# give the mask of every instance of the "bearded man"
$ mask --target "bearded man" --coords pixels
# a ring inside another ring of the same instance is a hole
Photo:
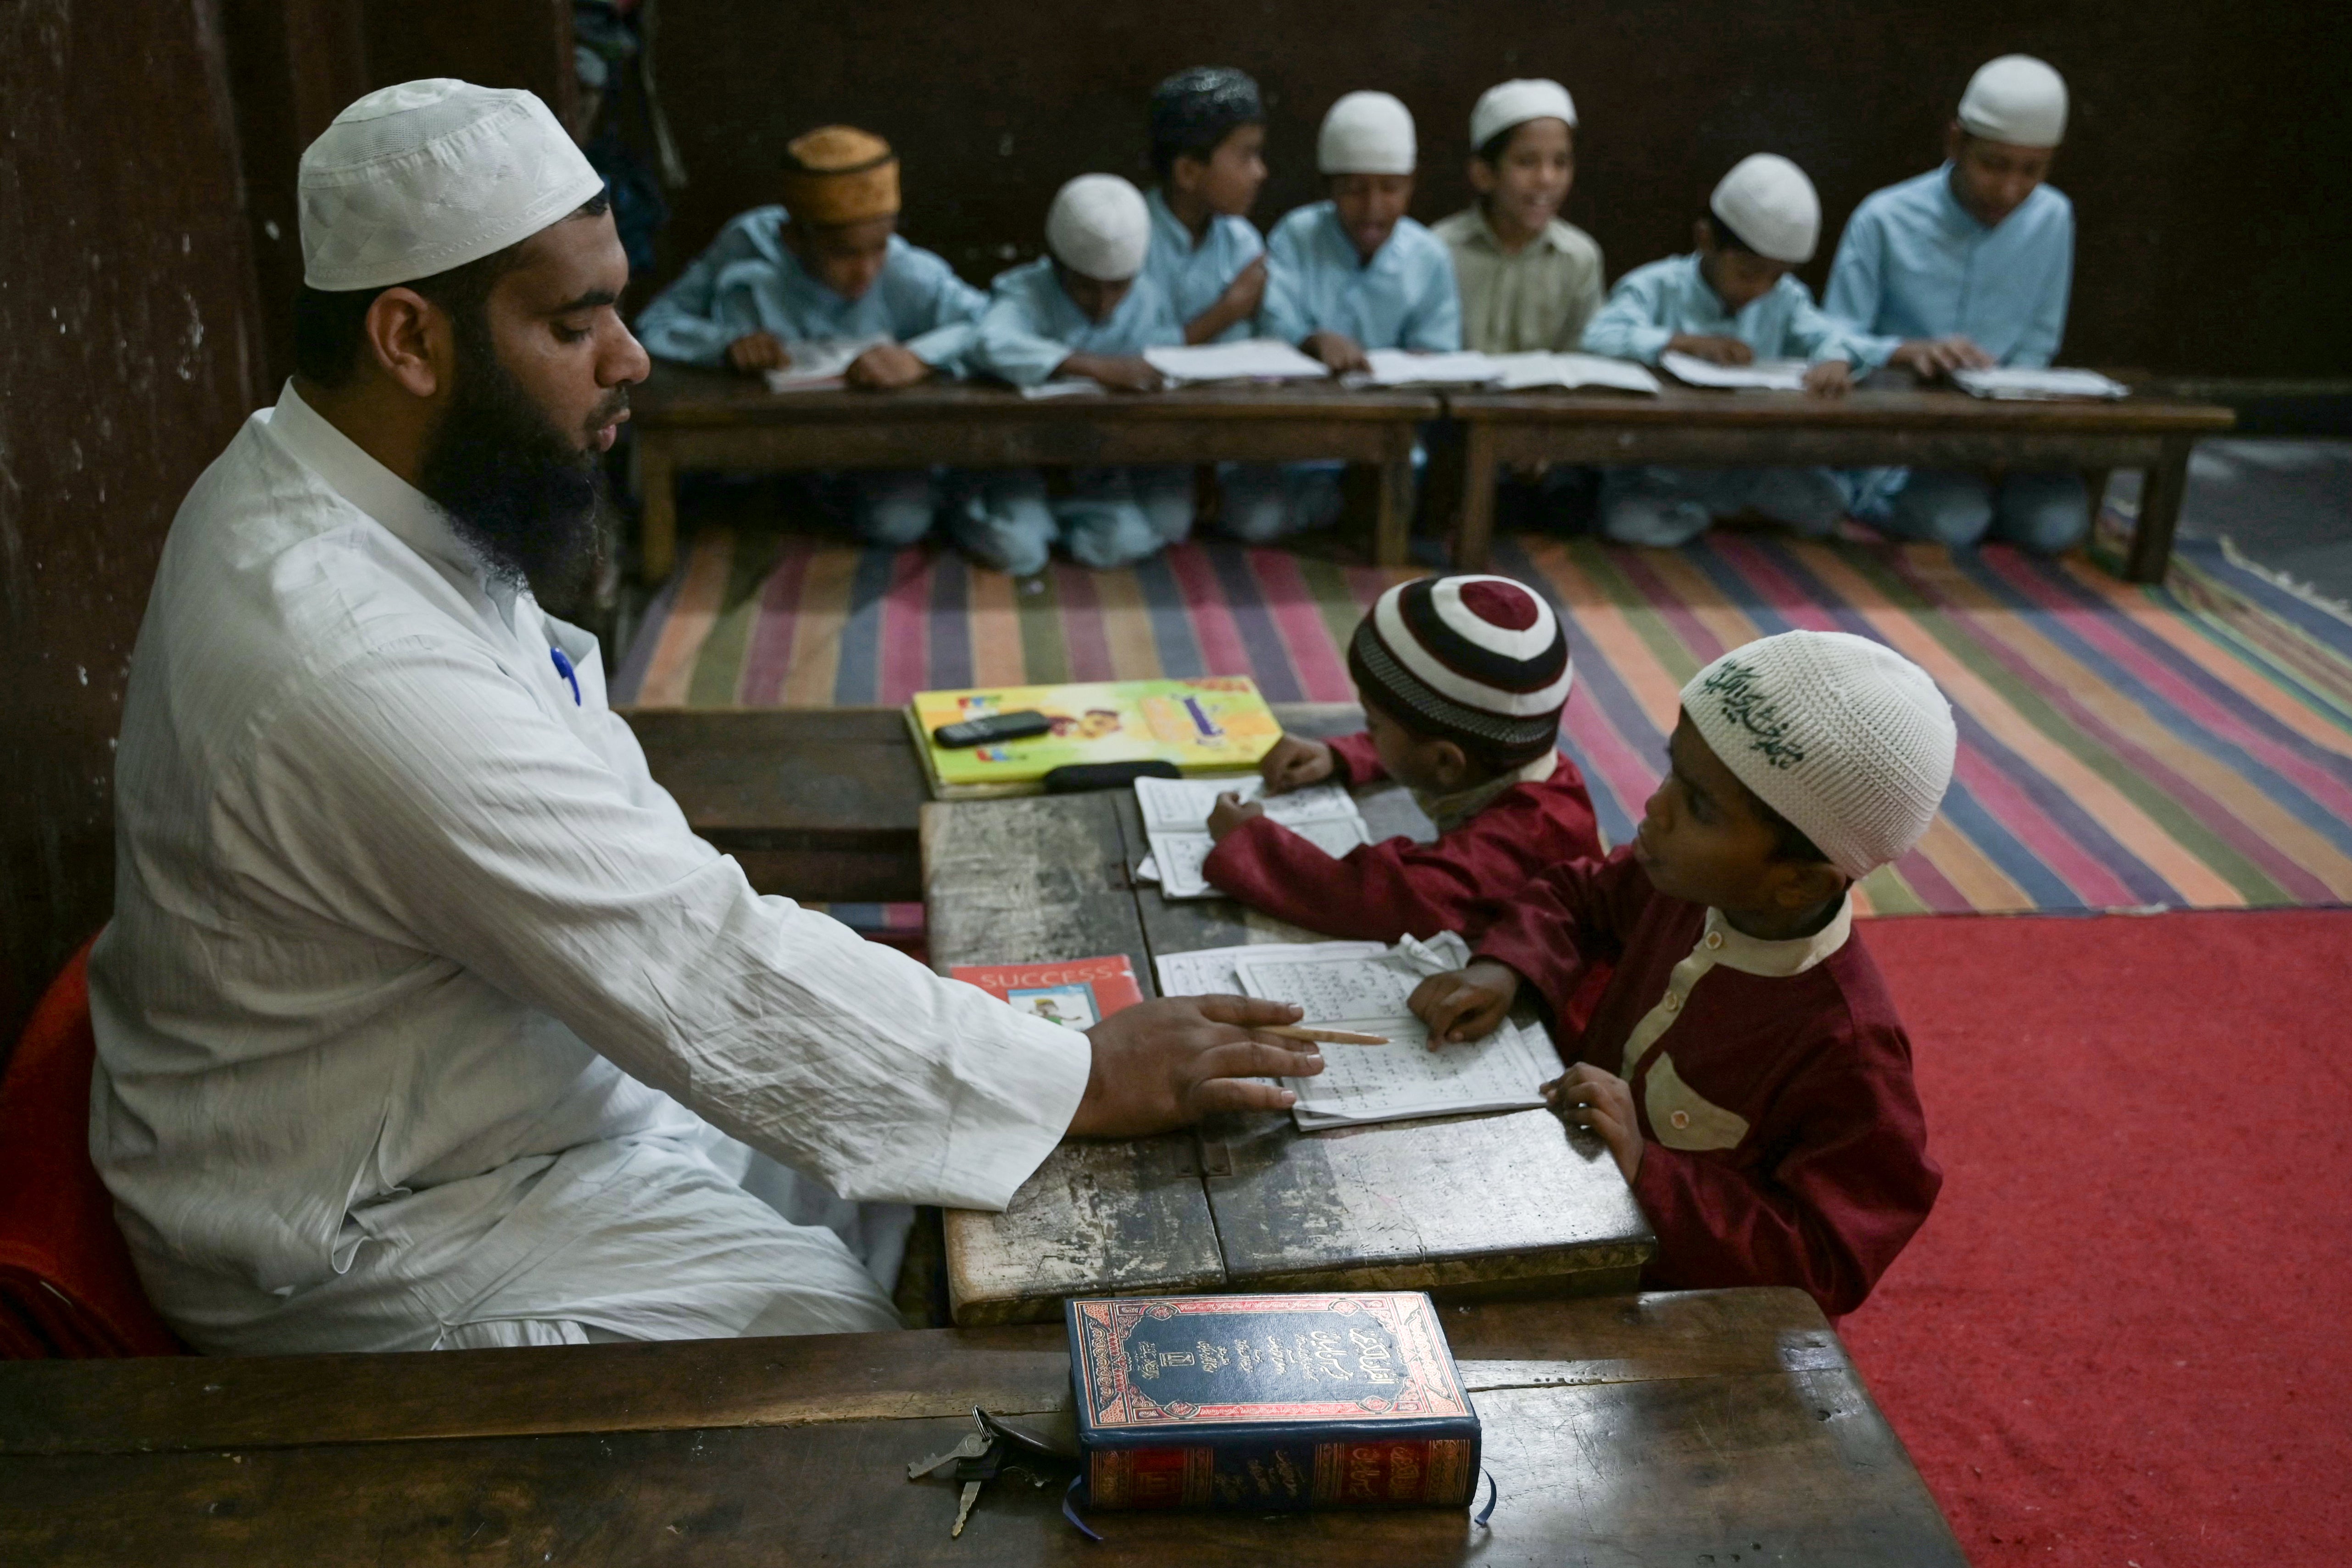
[[[1320,1071],[1320,1058],[1250,1033],[1297,1010],[1240,998],[1171,999],[1129,1009],[1082,1035],[1026,1016],[747,883],[738,866],[695,837],[606,700],[595,639],[541,611],[534,593],[573,582],[591,558],[597,454],[611,447],[647,358],[614,310],[628,268],[595,173],[532,95],[433,79],[382,89],[348,108],[303,155],[298,374],[199,479],[172,525],[133,659],[118,761],[118,907],[92,957],[92,1149],[151,1298],[189,1343],[208,1352],[393,1350],[890,1328],[891,1203],[1000,1208],[1060,1138],[1160,1131],[1216,1109],[1289,1104],[1287,1092],[1246,1079]],[[835,1227],[793,1223],[829,1205]]]

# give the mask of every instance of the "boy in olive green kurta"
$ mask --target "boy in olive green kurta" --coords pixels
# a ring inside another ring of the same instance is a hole
[[[1514,80],[1489,89],[1475,105],[1470,126],[1475,153],[1468,174],[1479,201],[1433,227],[1452,253],[1461,296],[1464,347],[1488,353],[1578,351],[1586,322],[1602,302],[1602,258],[1596,241],[1558,216],[1572,183],[1575,110],[1566,89],[1549,80]]]

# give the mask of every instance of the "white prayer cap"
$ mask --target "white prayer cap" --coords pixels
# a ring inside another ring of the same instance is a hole
[[[1761,639],[1724,654],[1699,672],[1681,691],[1682,708],[1715,754],[1763,802],[1805,835],[1839,870],[1856,879],[1906,853],[1927,831],[1950,781],[1958,738],[1948,702],[1925,670],[1882,644],[1848,633],[1797,630]]]
[[[1968,132],[1988,140],[2035,149],[2055,148],[2063,141],[2069,108],[2067,89],[2061,75],[2043,60],[2021,54],[2011,54],[1989,61],[1973,75],[1960,101],[1958,117]]]
[[[542,100],[525,89],[489,89],[452,79],[429,79],[388,87],[365,96],[344,110],[303,153],[299,171],[299,220],[307,286],[328,292],[378,289],[437,274],[494,254],[561,220],[602,190],[604,184]]]
[[[1078,175],[1061,187],[1050,208],[1046,224],[1046,243],[1060,262],[1081,275],[1102,282],[1133,279],[1142,268],[1149,247],[1150,220],[1143,195],[1129,180],[1110,174]]]
[[[1812,183],[1794,163],[1778,154],[1757,153],[1739,161],[1719,183],[1710,196],[1710,211],[1759,255],[1794,266],[1810,261],[1815,254],[1821,222],[1820,204]]]
[[[1571,98],[1566,89],[1556,81],[1541,79],[1522,79],[1504,82],[1485,91],[1475,105],[1470,123],[1470,139],[1473,149],[1482,148],[1493,138],[1527,121],[1546,118],[1561,120],[1572,129],[1579,123]]]
[[[1383,91],[1360,90],[1345,94],[1333,104],[1322,121],[1318,145],[1318,170],[1326,175],[1354,174],[1410,174],[1416,169],[1417,153],[1414,121],[1410,111],[1399,99]]]

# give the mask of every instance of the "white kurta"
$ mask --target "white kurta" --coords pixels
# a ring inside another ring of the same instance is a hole
[[[784,900],[754,894],[738,866],[694,837],[605,699],[595,640],[486,578],[438,510],[304,405],[289,385],[202,476],[173,521],[134,655],[117,763],[118,902],[90,965],[97,1047],[90,1144],[156,1306],[200,1350],[407,1349],[612,1333],[645,1338],[878,1327],[887,1302],[832,1231],[792,1226],[730,1174],[717,1129],[852,1197],[1000,1208],[1059,1138],[1085,1089],[1087,1045]]]

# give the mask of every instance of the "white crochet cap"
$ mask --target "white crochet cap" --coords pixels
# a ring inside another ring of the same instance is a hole
[[[1475,105],[1470,124],[1470,139],[1473,149],[1483,148],[1489,140],[1520,124],[1538,119],[1559,119],[1572,129],[1579,123],[1571,97],[1562,84],[1546,79],[1522,79],[1503,82],[1485,91]]]
[[[1074,271],[1100,282],[1130,279],[1141,271],[1150,243],[1150,216],[1143,195],[1129,180],[1110,174],[1079,175],[1062,186],[1050,207],[1046,224],[1046,241],[1053,254]]]
[[[2068,115],[2068,92],[2062,76],[2046,62],[2028,55],[2011,54],[1989,61],[1973,75],[1960,101],[1958,116],[1965,131],[1990,141],[2037,149],[2055,148],[2063,141]]]
[[[1319,172],[1327,175],[1353,174],[1407,174],[1415,172],[1417,154],[1414,121],[1409,109],[1392,94],[1360,89],[1340,97],[1326,113],[1318,133],[1318,160]]]
[[[1847,633],[1797,630],[1761,639],[1725,654],[1699,671],[1680,693],[1683,710],[1711,749],[1751,791],[1811,840],[1839,870],[1855,879],[1906,853],[1927,829],[1950,781],[1958,742],[1948,702],[1925,670],[1882,644]]]
[[[378,89],[348,106],[308,148],[299,161],[298,187],[305,284],[327,291],[372,289],[432,276],[492,255],[564,218],[604,188],[604,182],[544,103],[528,90],[487,89],[452,79],[428,79]]]
[[[1757,153],[1741,160],[1721,180],[1710,196],[1710,211],[1759,255],[1795,266],[1810,261],[1815,253],[1821,223],[1821,206],[1812,183],[1794,163],[1778,154]]]

